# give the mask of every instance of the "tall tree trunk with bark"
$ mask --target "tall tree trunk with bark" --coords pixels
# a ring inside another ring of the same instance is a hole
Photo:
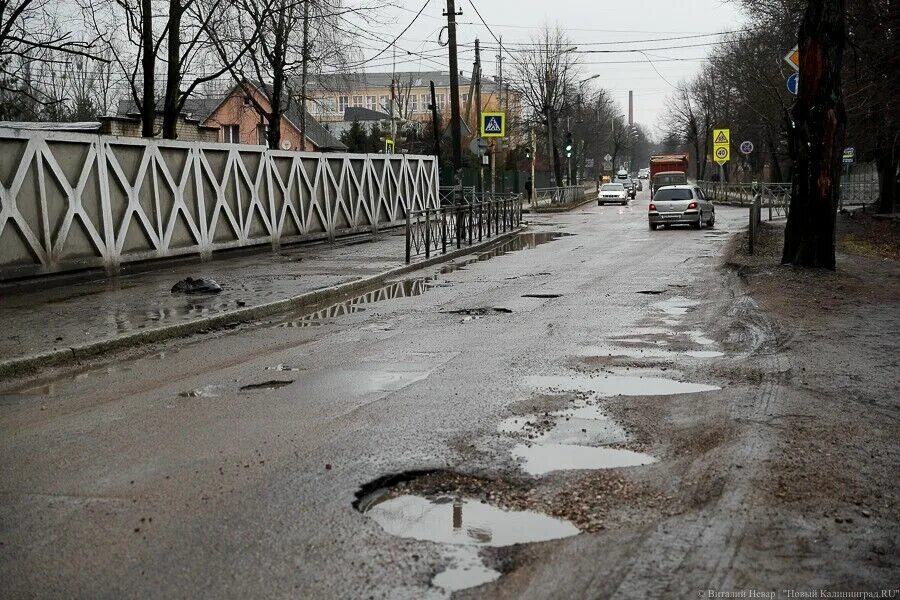
[[[152,0],[141,0],[141,17],[142,21],[141,40],[143,80],[142,100],[140,108],[142,124],[142,137],[153,137],[155,133],[155,118],[156,114],[155,93],[155,70],[156,50],[153,31]]]
[[[167,55],[168,59],[166,88],[163,112],[163,138],[172,140],[177,139],[177,127],[180,108],[181,66],[181,23],[184,10],[181,0],[169,0],[169,27],[167,45]]]
[[[841,82],[841,72],[846,35],[845,0],[809,0],[798,34],[800,61],[800,89],[793,111],[794,124],[792,149],[794,164],[790,210],[786,228],[782,263],[835,270],[835,223],[840,185],[841,165],[846,121]]]
[[[283,102],[283,91],[285,75],[284,71],[287,55],[287,40],[288,34],[285,23],[286,19],[285,11],[290,9],[283,5],[280,10],[274,38],[272,94],[269,100],[271,108],[267,132],[267,141],[270,149],[280,149],[282,116],[285,108]]]

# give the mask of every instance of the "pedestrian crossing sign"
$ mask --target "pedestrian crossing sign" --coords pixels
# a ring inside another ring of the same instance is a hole
[[[484,112],[481,118],[481,137],[487,138],[492,137],[505,137],[505,112]]]

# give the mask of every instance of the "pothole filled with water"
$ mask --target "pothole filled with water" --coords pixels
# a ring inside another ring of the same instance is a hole
[[[356,506],[358,510],[373,520],[389,535],[441,544],[442,555],[449,565],[431,579],[431,584],[448,592],[474,587],[499,579],[501,573],[485,564],[478,550],[483,547],[500,547],[559,539],[576,535],[581,531],[569,521],[529,510],[506,510],[480,500],[453,495],[440,494],[429,496],[406,494],[395,496],[377,490],[362,496]]]
[[[575,391],[593,393],[601,397],[624,396],[651,396],[695,393],[718,390],[718,386],[685,382],[665,378],[615,374],[598,374],[594,376],[573,373],[568,375],[546,376],[528,376],[525,383],[537,389],[547,391]]]
[[[538,476],[554,471],[567,470],[583,470],[606,469],[647,465],[656,462],[655,458],[649,455],[628,450],[615,448],[584,446],[565,443],[542,443],[534,445],[518,444],[512,450],[513,457],[523,462],[523,469],[531,475]]]

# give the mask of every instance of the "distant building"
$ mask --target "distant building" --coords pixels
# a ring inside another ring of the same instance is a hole
[[[340,139],[343,132],[348,131],[354,122],[360,123],[367,131],[371,131],[373,126],[377,125],[386,131],[390,128],[390,115],[379,111],[360,107],[346,107],[343,120],[339,122],[331,122],[327,124],[328,130]]]
[[[343,122],[347,108],[382,112],[401,121],[427,122],[431,120],[430,82],[434,80],[436,105],[445,127],[450,121],[450,72],[384,72],[380,73],[357,73],[320,75],[312,82],[308,93],[310,112],[323,123]],[[471,79],[461,75],[459,79],[461,113],[472,131],[477,120],[477,107],[470,101]],[[481,85],[482,112],[501,110],[498,96],[499,86],[488,78],[483,78]],[[516,120],[521,114],[521,96],[504,85],[503,89],[502,110],[507,111],[509,120]],[[466,119],[466,104],[470,104],[469,115]]]

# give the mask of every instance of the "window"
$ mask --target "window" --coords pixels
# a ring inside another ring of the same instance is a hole
[[[419,111],[418,96],[414,94],[411,94],[408,99],[408,106],[410,113],[415,113]]]
[[[446,95],[442,93],[437,95],[437,105],[439,110],[442,111],[445,109],[446,105]]]
[[[376,103],[376,97],[374,96],[367,96],[366,101],[366,107],[370,110],[375,110],[376,108],[375,101]]]
[[[225,125],[222,127],[223,133],[223,141],[226,143],[240,143],[240,130],[239,125]]]
[[[462,103],[463,105],[467,103],[469,100],[469,95],[468,93],[464,93],[462,97]]]
[[[351,104],[355,107],[362,107],[363,105],[363,96],[353,96],[353,104]]]
[[[430,110],[430,106],[429,95],[425,94],[422,94],[421,97],[422,110],[425,111]]]
[[[349,98],[348,96],[340,96],[338,102],[339,107],[339,111],[342,115],[343,114],[348,106],[348,102]]]
[[[267,134],[268,128],[267,124],[261,124],[257,126],[257,143],[260,145],[267,145]]]
[[[692,193],[690,189],[676,188],[667,188],[658,190],[653,199],[655,201],[689,200],[693,198]]]
[[[336,109],[335,99],[332,97],[322,99],[320,104],[322,112],[327,113],[335,113]]]
[[[390,103],[390,99],[388,95],[383,95],[378,99],[380,100],[379,105],[379,109],[383,111],[389,111]]]

